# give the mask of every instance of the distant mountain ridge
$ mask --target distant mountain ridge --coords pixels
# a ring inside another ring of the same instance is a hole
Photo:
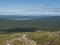
[[[47,16],[42,16],[38,15],[34,16],[29,16],[17,15],[0,15],[0,18],[2,18],[14,20],[28,20],[33,19],[46,17]]]

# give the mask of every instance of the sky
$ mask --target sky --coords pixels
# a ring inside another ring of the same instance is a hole
[[[0,0],[0,15],[60,15],[60,0]]]

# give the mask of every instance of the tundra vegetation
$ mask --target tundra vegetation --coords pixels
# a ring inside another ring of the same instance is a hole
[[[18,37],[19,39],[19,35],[23,34],[26,35],[27,33],[27,37],[32,40],[36,41],[37,45],[60,45],[60,31],[37,31],[33,32],[22,32],[9,34],[0,34],[0,45],[4,45],[2,44],[7,41],[8,39],[8,41]],[[16,43],[16,45],[19,43],[15,41]],[[21,39],[21,41],[22,41],[22,40]],[[27,42],[27,41],[26,40],[26,42]]]

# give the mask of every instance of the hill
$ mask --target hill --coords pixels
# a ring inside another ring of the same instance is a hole
[[[60,30],[60,16],[52,16],[48,17],[40,18],[29,20],[12,20],[0,18],[0,31],[2,29],[6,30],[4,29],[12,29],[19,28],[19,29],[22,28],[30,28],[28,30],[31,28],[36,28],[40,30]],[[17,30],[18,29],[16,29],[16,30]]]
[[[37,28],[43,30],[60,30],[60,16],[50,16],[50,17],[38,18],[39,19],[30,20],[23,22],[22,20],[23,24],[23,27],[30,27]]]
[[[39,18],[39,19],[32,20],[32,22],[35,22],[35,25],[37,25],[37,28],[39,28],[44,30],[60,30],[60,16],[50,16],[51,17]],[[38,27],[39,26],[39,27]]]

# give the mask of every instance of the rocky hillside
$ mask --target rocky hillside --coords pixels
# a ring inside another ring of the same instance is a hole
[[[28,38],[25,34],[22,35],[16,34],[11,36],[13,38],[10,40],[6,40],[8,41],[3,42],[3,45],[37,45],[37,42]]]
[[[24,32],[26,33],[23,32],[10,34],[0,34],[0,45],[60,45],[60,31],[51,31],[53,32],[49,31],[38,31],[34,32]]]

